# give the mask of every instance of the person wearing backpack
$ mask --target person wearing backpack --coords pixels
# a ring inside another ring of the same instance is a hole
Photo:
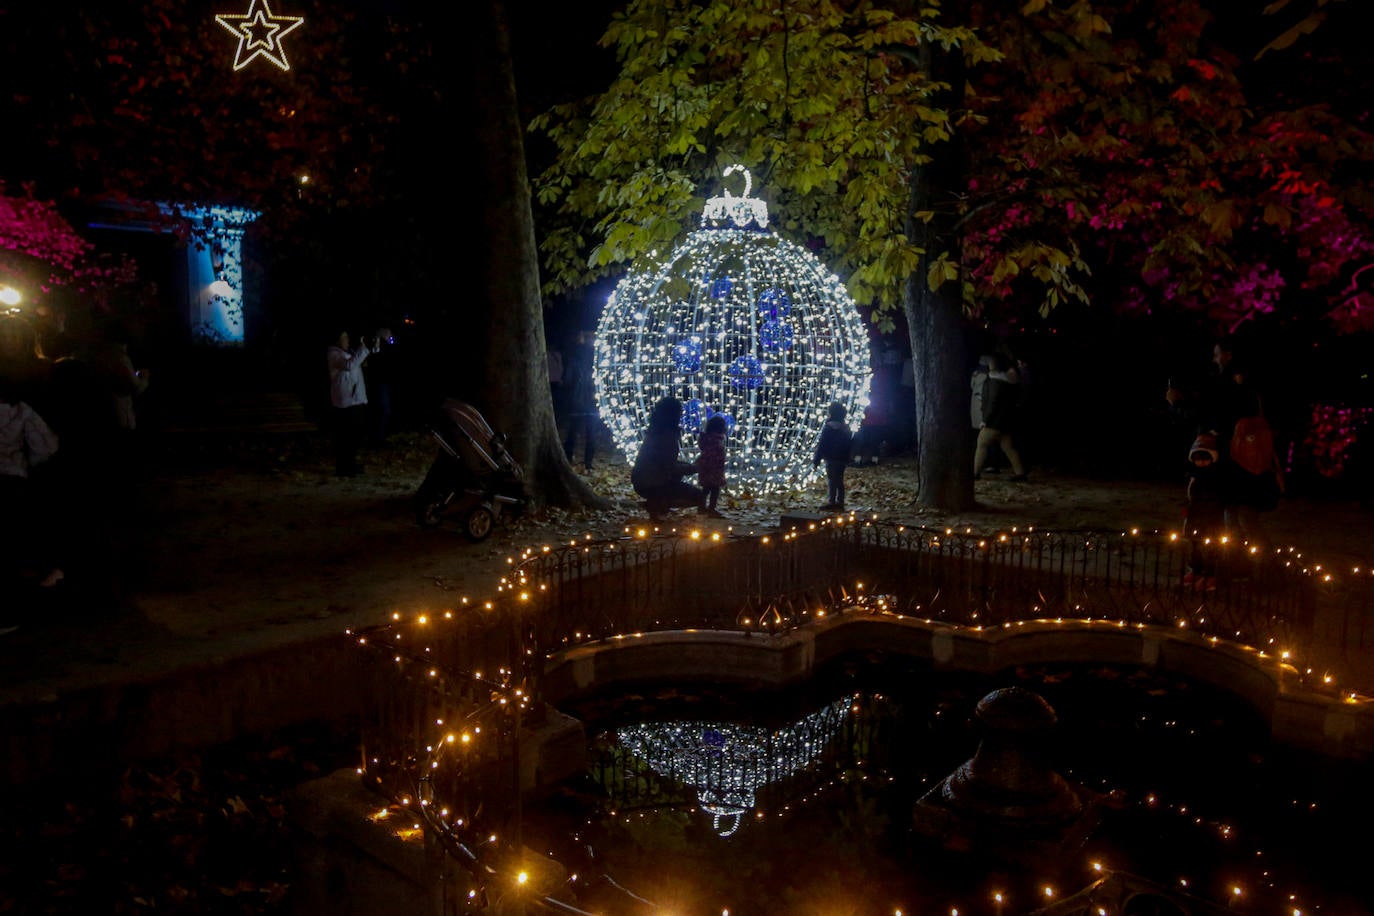
[[[1264,546],[1269,542],[1261,514],[1276,509],[1280,497],[1286,488],[1283,467],[1275,448],[1273,430],[1264,412],[1262,399],[1247,383],[1245,370],[1239,367],[1232,373],[1232,382],[1241,392],[1231,401],[1238,406],[1239,412],[1232,422],[1227,447],[1227,456],[1232,466],[1233,481],[1226,507],[1226,527],[1253,546]]]

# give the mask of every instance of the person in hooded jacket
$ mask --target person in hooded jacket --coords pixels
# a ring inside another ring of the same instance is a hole
[[[696,464],[698,471],[698,481],[706,495],[705,515],[718,518],[722,516],[717,507],[720,492],[725,483],[726,462],[727,456],[725,442],[729,426],[724,415],[716,413],[709,417],[698,439],[699,455]]]
[[[1204,431],[1198,435],[1189,450],[1185,502],[1184,532],[1189,544],[1188,568],[1183,577],[1184,588],[1196,591],[1216,591],[1216,553],[1218,540],[1224,533],[1229,490],[1228,482],[1230,475],[1215,435]]]
[[[827,488],[827,501],[820,509],[842,511],[845,507],[845,486],[844,477],[853,446],[853,434],[846,422],[847,409],[839,402],[832,402],[828,409],[827,420],[822,428],[813,457],[813,467],[818,467],[823,460],[826,466]]]

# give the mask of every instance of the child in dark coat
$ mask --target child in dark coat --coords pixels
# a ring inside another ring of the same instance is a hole
[[[714,413],[707,421],[703,430],[698,439],[699,455],[696,464],[698,472],[698,483],[705,492],[706,504],[705,514],[712,517],[723,517],[717,509],[718,498],[725,481],[726,452],[725,441],[727,433],[727,425],[724,415]]]
[[[1185,533],[1189,543],[1189,567],[1183,578],[1183,587],[1196,591],[1216,591],[1216,558],[1217,542],[1224,530],[1226,495],[1226,469],[1220,455],[1216,437],[1208,432],[1198,435],[1189,451],[1189,467],[1186,486]]]
[[[832,402],[828,411],[828,418],[822,429],[813,458],[813,468],[825,461],[828,490],[827,501],[820,509],[844,511],[845,505],[844,473],[852,451],[852,433],[845,421],[846,409],[840,402]]]

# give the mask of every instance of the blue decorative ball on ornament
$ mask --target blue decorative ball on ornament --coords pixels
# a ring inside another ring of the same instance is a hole
[[[764,322],[760,329],[760,342],[765,348],[788,350],[792,347],[793,331],[791,325],[782,322],[775,318]]]
[[[714,281],[711,287],[711,297],[718,300],[727,298],[730,294],[734,284],[730,277],[722,277]]]
[[[681,428],[686,431],[694,431],[701,428],[703,421],[703,405],[700,399],[693,398],[684,402],[681,423]]]
[[[757,299],[757,306],[759,313],[773,319],[788,315],[791,310],[791,301],[785,291],[777,287],[770,287],[762,292]]]
[[[757,389],[765,383],[765,375],[763,367],[759,360],[750,354],[738,358],[731,364],[728,370],[731,384],[737,387],[742,387],[752,390]]]
[[[701,345],[698,341],[689,339],[680,341],[675,345],[672,355],[673,363],[678,372],[686,374],[692,374],[697,372],[701,369],[702,361],[702,352]]]

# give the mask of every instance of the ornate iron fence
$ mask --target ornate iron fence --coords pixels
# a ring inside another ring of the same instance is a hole
[[[698,628],[753,633],[786,632],[834,608],[859,603],[875,610],[970,627],[998,626],[1027,619],[1086,618],[1185,627],[1220,638],[1260,646],[1282,645],[1304,651],[1324,646],[1349,654],[1373,646],[1367,611],[1374,581],[1348,578],[1335,585],[1321,573],[1281,555],[1260,555],[1239,544],[1207,544],[1214,576],[1190,580],[1186,570],[1198,545],[1157,533],[1085,531],[1016,531],[987,535],[895,525],[850,522],[823,525],[812,531],[745,538],[634,538],[576,543],[532,553],[516,565],[489,602],[375,628],[355,636],[367,650],[375,704],[364,712],[364,780],[425,825],[425,838],[465,866],[472,882],[464,899],[481,903],[487,885],[518,848],[522,781],[519,754],[521,728],[543,717],[541,677],[548,654],[636,633]],[[578,912],[566,904],[534,895],[549,910]],[[515,825],[516,844],[491,840]]]

